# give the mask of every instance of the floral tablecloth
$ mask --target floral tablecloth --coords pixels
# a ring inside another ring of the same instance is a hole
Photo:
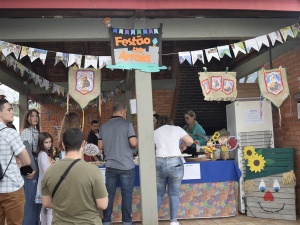
[[[199,218],[226,217],[238,215],[238,182],[234,181],[230,181],[226,182],[195,183],[182,184],[180,193],[179,202],[178,218],[182,219],[185,218]],[[134,187],[132,207],[132,217],[133,221],[141,221],[141,209],[140,186]],[[116,193],[114,200],[114,206],[113,210],[112,221],[122,221],[121,200],[122,200],[120,187],[118,187]],[[164,195],[159,212],[159,219],[167,220],[170,218],[169,201],[168,194]]]

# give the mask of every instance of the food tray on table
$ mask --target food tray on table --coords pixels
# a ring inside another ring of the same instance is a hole
[[[185,161],[189,162],[193,162],[206,161],[211,161],[211,159],[201,158],[185,158]]]

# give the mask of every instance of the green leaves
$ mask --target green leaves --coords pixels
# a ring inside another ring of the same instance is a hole
[[[262,149],[259,149],[256,151],[257,155],[261,155],[262,153]]]
[[[268,165],[272,165],[271,164],[275,163],[275,160],[271,159],[263,159],[267,162],[264,164]]]

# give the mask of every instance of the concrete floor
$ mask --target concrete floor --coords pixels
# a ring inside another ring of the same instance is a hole
[[[269,225],[267,224],[276,225],[296,224],[300,225],[300,218],[298,217],[296,221],[278,220],[270,219],[256,218],[248,217],[244,215],[237,215],[239,216],[224,218],[203,219],[189,219],[179,220],[180,225],[196,225],[200,224],[211,225],[220,225],[224,224],[229,225],[238,225],[236,224],[245,225]],[[170,221],[159,221],[159,225],[170,225]],[[142,225],[142,222],[136,222],[132,224],[141,225]],[[115,225],[119,225],[123,223],[121,223],[112,223]]]

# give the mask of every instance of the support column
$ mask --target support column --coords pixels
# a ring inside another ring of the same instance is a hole
[[[27,85],[24,85],[25,94],[20,94],[19,92],[19,131],[21,131],[21,127],[23,118],[25,113],[28,108],[28,94]]]
[[[142,211],[142,225],[158,225],[157,199],[156,176],[155,158],[154,141],[153,113],[152,92],[151,73],[146,73],[135,70],[135,76],[137,107],[137,117],[138,139],[139,158],[140,164],[139,168],[140,172],[141,201]]]

